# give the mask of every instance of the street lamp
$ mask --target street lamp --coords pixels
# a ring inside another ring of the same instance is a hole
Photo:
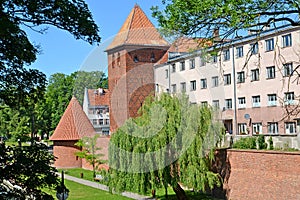
[[[64,182],[64,171],[62,171],[61,177],[62,179],[61,186],[58,186],[56,196],[59,200],[66,200],[68,197],[69,190],[65,187]]]

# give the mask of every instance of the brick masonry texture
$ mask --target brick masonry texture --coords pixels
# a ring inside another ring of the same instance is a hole
[[[53,153],[56,157],[55,164],[54,162],[55,167],[60,168],[81,168],[82,166],[82,159],[79,158],[74,154],[79,151],[79,148],[75,146],[75,143],[78,141],[54,141],[53,148]]]
[[[218,170],[224,179],[223,189],[228,199],[235,200],[276,200],[274,199],[282,200],[289,199],[300,200],[300,152],[287,152],[265,151],[248,150],[246,151],[229,149],[225,154],[218,152],[217,161],[223,160],[222,167]],[[224,164],[225,159],[227,159],[227,163]]]

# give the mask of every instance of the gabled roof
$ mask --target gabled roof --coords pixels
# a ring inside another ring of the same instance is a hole
[[[72,97],[72,98],[68,106],[60,120],[60,121],[53,134],[50,138],[50,140],[54,141],[55,140],[78,140],[85,136],[92,136],[96,134],[94,129],[90,121],[87,117],[78,101],[75,97]]]
[[[98,88],[100,89],[89,89],[87,90],[88,94],[88,98],[89,106],[109,106],[109,99],[110,95],[109,90],[105,89],[104,89]]]
[[[117,47],[124,45],[136,45],[159,46],[169,46],[168,42],[162,38],[160,34],[149,19],[148,18],[141,8],[136,4],[125,21],[125,22],[121,28],[111,44],[107,47],[107,51]]]

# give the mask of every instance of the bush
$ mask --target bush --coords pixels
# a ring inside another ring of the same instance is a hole
[[[234,142],[233,147],[233,148],[244,149],[256,149],[256,138],[254,137],[245,137],[238,140],[239,141]]]
[[[265,136],[263,135],[259,135],[257,139],[258,147],[258,149],[267,149],[267,143],[265,141]]]

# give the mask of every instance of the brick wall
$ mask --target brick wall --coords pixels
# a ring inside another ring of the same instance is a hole
[[[300,199],[300,152],[278,152],[274,151],[238,150],[229,149],[217,153],[217,164],[219,167],[217,170],[224,179],[223,192],[228,199],[237,200],[248,200],[256,199],[254,200],[295,199]],[[220,196],[220,192],[214,191],[216,196]]]
[[[135,47],[131,47],[127,49],[118,49],[108,52],[108,77],[109,89],[111,93],[110,110],[110,124],[111,132],[113,132],[125,122],[130,117],[136,117],[138,111],[146,97],[154,93],[154,72],[153,65],[162,58],[166,51],[163,49],[150,48],[140,47],[142,48]]]
[[[81,168],[82,164],[82,159],[76,156],[75,153],[80,150],[75,145],[75,143],[78,141],[54,141],[53,148],[53,153],[56,158],[54,165],[58,168]]]

